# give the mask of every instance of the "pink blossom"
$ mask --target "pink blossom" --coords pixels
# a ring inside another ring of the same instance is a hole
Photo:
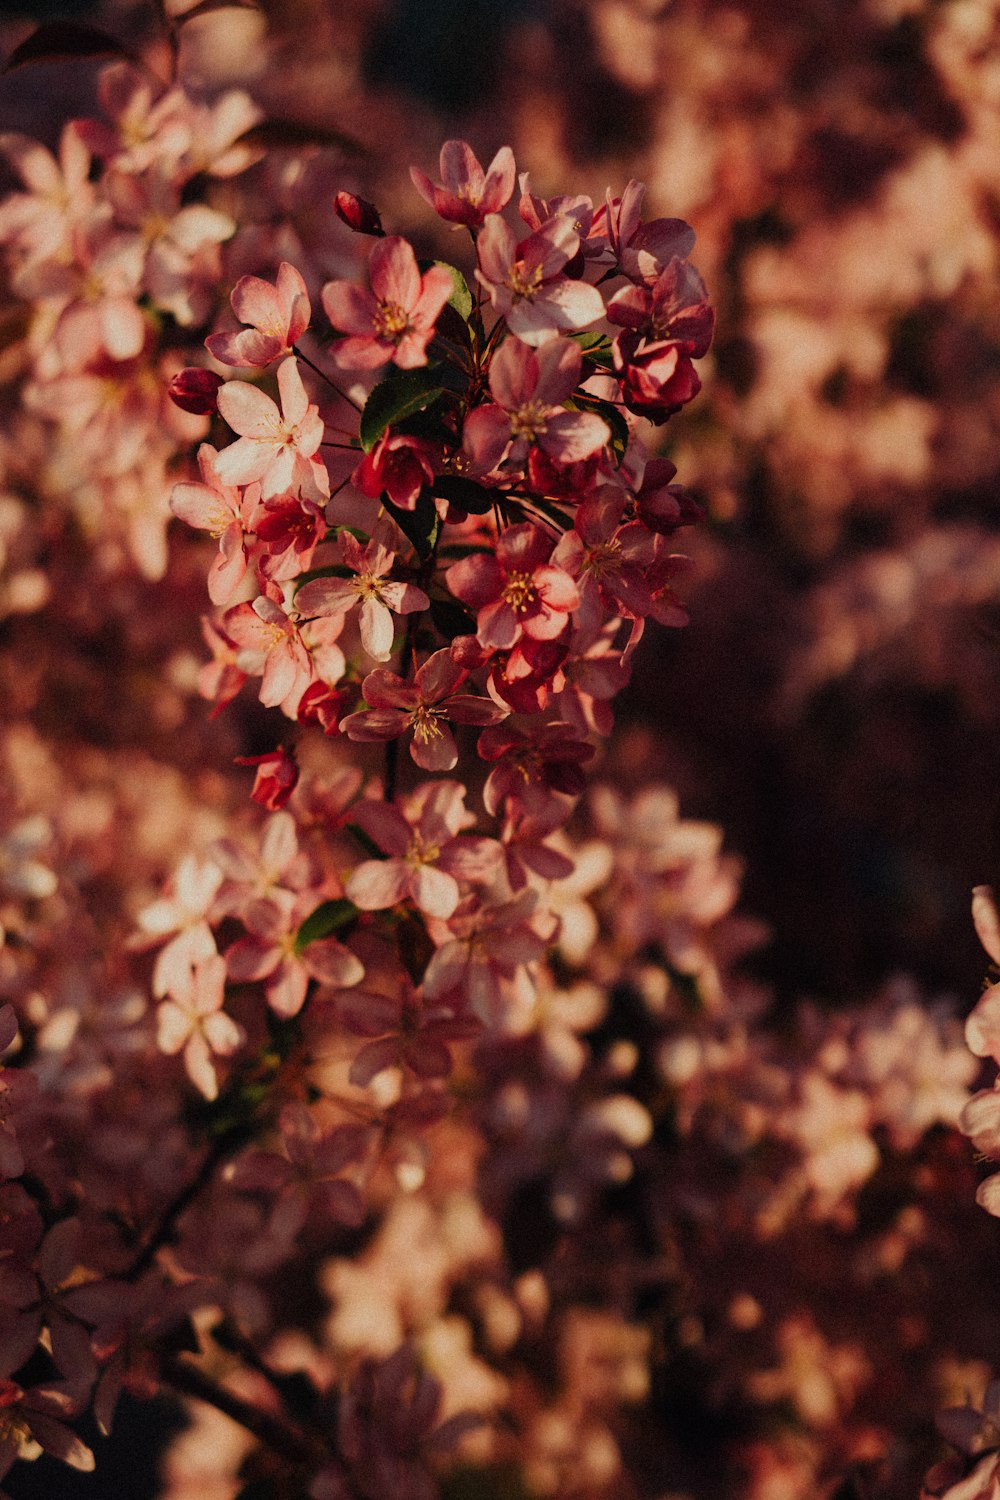
[[[173,1055],[183,1049],[185,1068],[189,1077],[206,1099],[213,1100],[218,1096],[218,1082],[212,1055],[230,1056],[243,1043],[243,1029],[223,1011],[226,962],[220,955],[214,954],[189,969],[184,984],[173,986],[170,999],[159,1005],[157,1041],[160,1051]]]
[[[361,989],[346,991],[334,997],[338,1018],[349,1032],[371,1039],[355,1055],[349,1072],[350,1082],[364,1088],[381,1072],[388,1068],[404,1068],[421,1079],[440,1079],[450,1075],[452,1064],[447,1043],[466,1039],[477,1034],[481,1028],[475,1019],[456,1014],[450,1007],[430,1005],[405,979],[392,997]]]
[[[239,333],[221,333],[209,336],[206,345],[215,358],[226,365],[263,367],[282,355],[289,355],[310,324],[311,310],[307,289],[300,273],[284,260],[279,267],[275,286],[253,275],[242,276],[231,293],[232,307],[239,321],[250,326]]]
[[[265,500],[298,487],[328,492],[329,482],[318,461],[311,462],[323,438],[323,423],[316,406],[309,403],[294,356],[279,364],[277,375],[281,408],[261,390],[242,381],[228,381],[220,387],[217,399],[221,415],[240,437],[219,454],[214,465],[223,484],[247,484],[257,479],[261,484],[261,496]]]
[[[627,185],[620,199],[612,197],[609,189],[605,204],[596,214],[592,233],[605,235],[613,256],[629,279],[635,282],[652,282],[672,257],[686,257],[694,246],[695,233],[684,220],[669,218],[659,218],[643,224],[639,216],[646,185],[632,178]]]
[[[208,576],[208,593],[213,603],[219,605],[227,603],[245,576],[248,563],[245,539],[257,492],[251,489],[244,497],[236,486],[223,484],[216,473],[217,451],[206,442],[199,448],[198,459],[202,482],[182,482],[174,486],[169,500],[172,513],[195,528],[207,531],[219,541],[219,552],[213,563]]]
[[[445,574],[448,588],[461,601],[477,611],[477,639],[483,647],[496,650],[510,649],[524,634],[536,640],[549,640],[559,635],[580,598],[575,584],[565,571],[550,563],[554,540],[535,525],[526,522],[508,528],[500,535],[495,554],[474,554],[450,566]]]
[[[585,777],[581,767],[595,754],[593,746],[574,737],[568,725],[550,721],[526,735],[509,724],[487,728],[479,738],[478,748],[481,758],[494,763],[483,792],[486,809],[495,816],[505,801],[517,812],[542,813],[551,805],[553,793],[569,797],[578,796],[585,788]]]
[[[464,900],[444,925],[435,926],[434,934],[439,943],[424,975],[424,994],[431,999],[442,999],[455,991],[473,1014],[488,1024],[495,1024],[502,1013],[503,999],[519,972],[536,963],[544,956],[546,943],[529,923],[538,899],[535,891],[524,890],[513,900],[489,904],[472,895]]]
[[[387,577],[395,562],[395,555],[385,544],[380,534],[374,535],[363,549],[351,532],[342,531],[338,544],[343,562],[356,575],[352,578],[325,577],[312,580],[303,585],[296,594],[296,607],[304,615],[346,615],[356,608],[360,611],[360,635],[365,650],[375,661],[387,661],[392,654],[394,635],[392,613],[407,614],[426,609],[429,602],[426,594],[414,585]]]
[[[312,1111],[299,1102],[284,1105],[279,1118],[281,1152],[256,1152],[242,1158],[237,1165],[233,1180],[240,1189],[275,1194],[269,1222],[271,1230],[284,1239],[293,1239],[316,1210],[335,1223],[357,1227],[364,1219],[364,1201],[356,1185],[343,1175],[344,1168],[365,1157],[370,1132],[364,1126],[345,1124],[324,1132]]]
[[[692,358],[702,357],[710,347],[714,325],[714,311],[708,301],[708,294],[701,276],[688,262],[675,256],[668,263],[652,283],[625,287],[611,298],[607,306],[607,317],[610,322],[639,333],[651,342],[670,340],[677,341]]]
[[[187,975],[193,965],[216,954],[216,945],[210,924],[214,911],[215,900],[223,879],[223,872],[214,861],[185,854],[176,868],[169,893],[141,910],[138,917],[139,928],[146,937],[141,941],[158,942],[167,937],[171,938],[158,956],[153,973],[153,994],[159,997],[187,987]]]
[[[235,763],[245,765],[251,765],[257,768],[251,795],[253,800],[271,811],[276,811],[286,804],[298,780],[299,770],[293,754],[281,747],[273,751],[254,757],[237,757]]]
[[[514,191],[516,170],[513,152],[506,146],[500,148],[485,172],[468,144],[460,140],[448,140],[441,148],[439,163],[442,184],[434,185],[426,175],[414,167],[410,168],[411,179],[419,192],[442,219],[461,225],[474,226],[483,224],[486,214],[499,214],[510,201]]]
[[[266,707],[275,706],[302,692],[312,679],[311,661],[298,628],[278,605],[265,596],[260,596],[251,603],[238,604],[226,612],[223,621],[225,631],[240,649],[237,658],[238,667],[250,675],[262,675],[260,700]]]
[[[489,878],[496,868],[501,852],[494,840],[464,836],[460,832],[470,818],[464,807],[464,789],[456,782],[438,781],[424,783],[401,807],[383,802],[361,801],[355,810],[354,820],[388,857],[361,862],[348,878],[345,889],[347,897],[363,910],[381,910],[409,899],[426,914],[447,919],[455,909],[460,899],[459,879],[477,881]]]
[[[456,693],[468,674],[454,662],[446,649],[429,656],[411,682],[383,669],[371,673],[363,680],[362,693],[368,708],[346,718],[342,728],[350,739],[360,741],[392,740],[408,730],[413,732],[409,753],[416,764],[428,771],[448,771],[456,765],[459,753],[447,723],[484,726],[500,721],[507,711],[485,697]]]
[[[323,305],[333,327],[350,336],[336,344],[333,355],[341,366],[350,369],[375,369],[390,361],[405,369],[427,364],[426,350],[438,316],[453,291],[450,273],[442,266],[432,266],[421,276],[412,246],[400,236],[389,236],[376,240],[369,257],[370,292],[349,281],[327,282],[321,293]]]
[[[528,344],[539,345],[556,336],[560,330],[572,331],[586,327],[604,316],[604,304],[599,291],[584,281],[572,281],[563,274],[566,266],[579,250],[579,236],[568,215],[557,215],[520,243],[501,216],[488,214],[477,242],[478,269],[475,275],[488,292],[493,307],[505,320],[511,331]]]
[[[607,424],[594,413],[564,410],[563,405],[579,384],[582,355],[576,343],[554,337],[535,350],[517,337],[508,338],[502,345],[490,364],[489,381],[494,403],[471,410],[463,426],[463,447],[478,469],[485,471],[495,468],[505,456],[512,462],[522,462],[532,447],[539,445],[556,464],[581,462],[599,451],[611,438]]]
[[[269,1005],[278,1015],[287,1018],[297,1014],[304,1005],[310,978],[328,986],[346,987],[358,984],[364,977],[364,966],[348,948],[333,936],[308,943],[299,953],[297,943],[300,927],[315,905],[315,900],[304,894],[293,906],[284,908],[260,905],[254,913],[255,931],[237,940],[226,950],[225,958],[229,979],[238,982],[265,981],[265,991]]]

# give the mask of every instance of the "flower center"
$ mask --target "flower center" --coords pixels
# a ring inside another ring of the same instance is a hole
[[[542,269],[540,265],[536,265],[529,270],[519,262],[515,262],[511,267],[506,281],[506,285],[515,300],[532,300],[541,288],[542,282]]]
[[[587,552],[583,565],[583,569],[599,579],[613,573],[620,571],[622,564],[620,539],[613,539],[607,542],[596,545]]]
[[[415,740],[420,743],[426,743],[434,739],[442,737],[443,731],[438,721],[446,717],[445,710],[429,705],[421,704],[411,711],[410,718]]]
[[[536,400],[529,400],[509,414],[512,434],[515,438],[533,442],[546,433],[548,408],[542,403]]]
[[[531,575],[525,572],[515,572],[508,575],[508,579],[502,595],[503,599],[517,613],[524,613],[538,599]]]
[[[386,301],[380,304],[373,320],[373,325],[379,337],[398,343],[410,326],[409,315],[397,304]]]
[[[429,842],[425,842],[422,836],[418,831],[414,831],[404,861],[409,865],[415,867],[433,863],[439,858],[441,852],[439,846]]]

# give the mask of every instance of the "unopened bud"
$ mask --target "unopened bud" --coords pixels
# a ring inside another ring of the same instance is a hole
[[[335,195],[334,206],[338,217],[354,232],[376,237],[384,237],[385,232],[382,225],[379,213],[374,204],[345,191],[340,191]]]
[[[178,372],[169,382],[168,393],[173,402],[184,411],[200,415],[214,415],[217,411],[217,393],[224,381],[223,377],[208,369],[189,367]]]

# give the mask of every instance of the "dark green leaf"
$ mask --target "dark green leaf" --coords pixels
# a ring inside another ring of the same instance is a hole
[[[487,514],[491,509],[497,496],[495,491],[463,476],[449,474],[435,477],[433,489],[435,495],[446,500],[458,509],[476,515]]]
[[[385,509],[411,542],[422,560],[426,561],[432,556],[440,525],[440,520],[429,489],[423,488],[412,511],[397,506],[383,493],[382,502]]]
[[[295,952],[300,955],[310,943],[327,937],[346,928],[355,920],[358,914],[358,908],[349,900],[343,898],[325,901],[300,925],[295,941]]]
[[[439,371],[425,368],[410,370],[394,371],[375,386],[369,395],[360,419],[360,440],[365,451],[370,451],[388,427],[429,408],[444,394],[445,388],[441,381]]]
[[[5,74],[28,64],[50,61],[68,61],[80,59],[119,56],[137,62],[135,55],[109,33],[94,27],[72,21],[57,20],[41,25],[8,56],[2,70]]]
[[[453,640],[456,636],[474,634],[476,629],[476,620],[463,606],[453,599],[441,599],[431,598],[430,603],[430,613],[434,626],[443,637],[449,641]]]
[[[346,831],[350,835],[369,858],[384,860],[388,857],[375,841],[357,824],[350,823],[345,825]]]

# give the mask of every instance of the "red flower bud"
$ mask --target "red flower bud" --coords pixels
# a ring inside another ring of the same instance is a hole
[[[258,757],[235,757],[235,764],[257,766],[257,771],[251,794],[252,799],[271,811],[276,811],[286,804],[298,780],[299,770],[293,754],[281,747]]]
[[[214,415],[217,411],[217,392],[224,381],[223,377],[207,369],[191,367],[179,371],[169,382],[168,393],[173,402],[184,411],[199,415]]]
[[[383,238],[385,233],[378,210],[373,204],[346,191],[340,191],[335,195],[334,206],[338,216],[353,232]]]

